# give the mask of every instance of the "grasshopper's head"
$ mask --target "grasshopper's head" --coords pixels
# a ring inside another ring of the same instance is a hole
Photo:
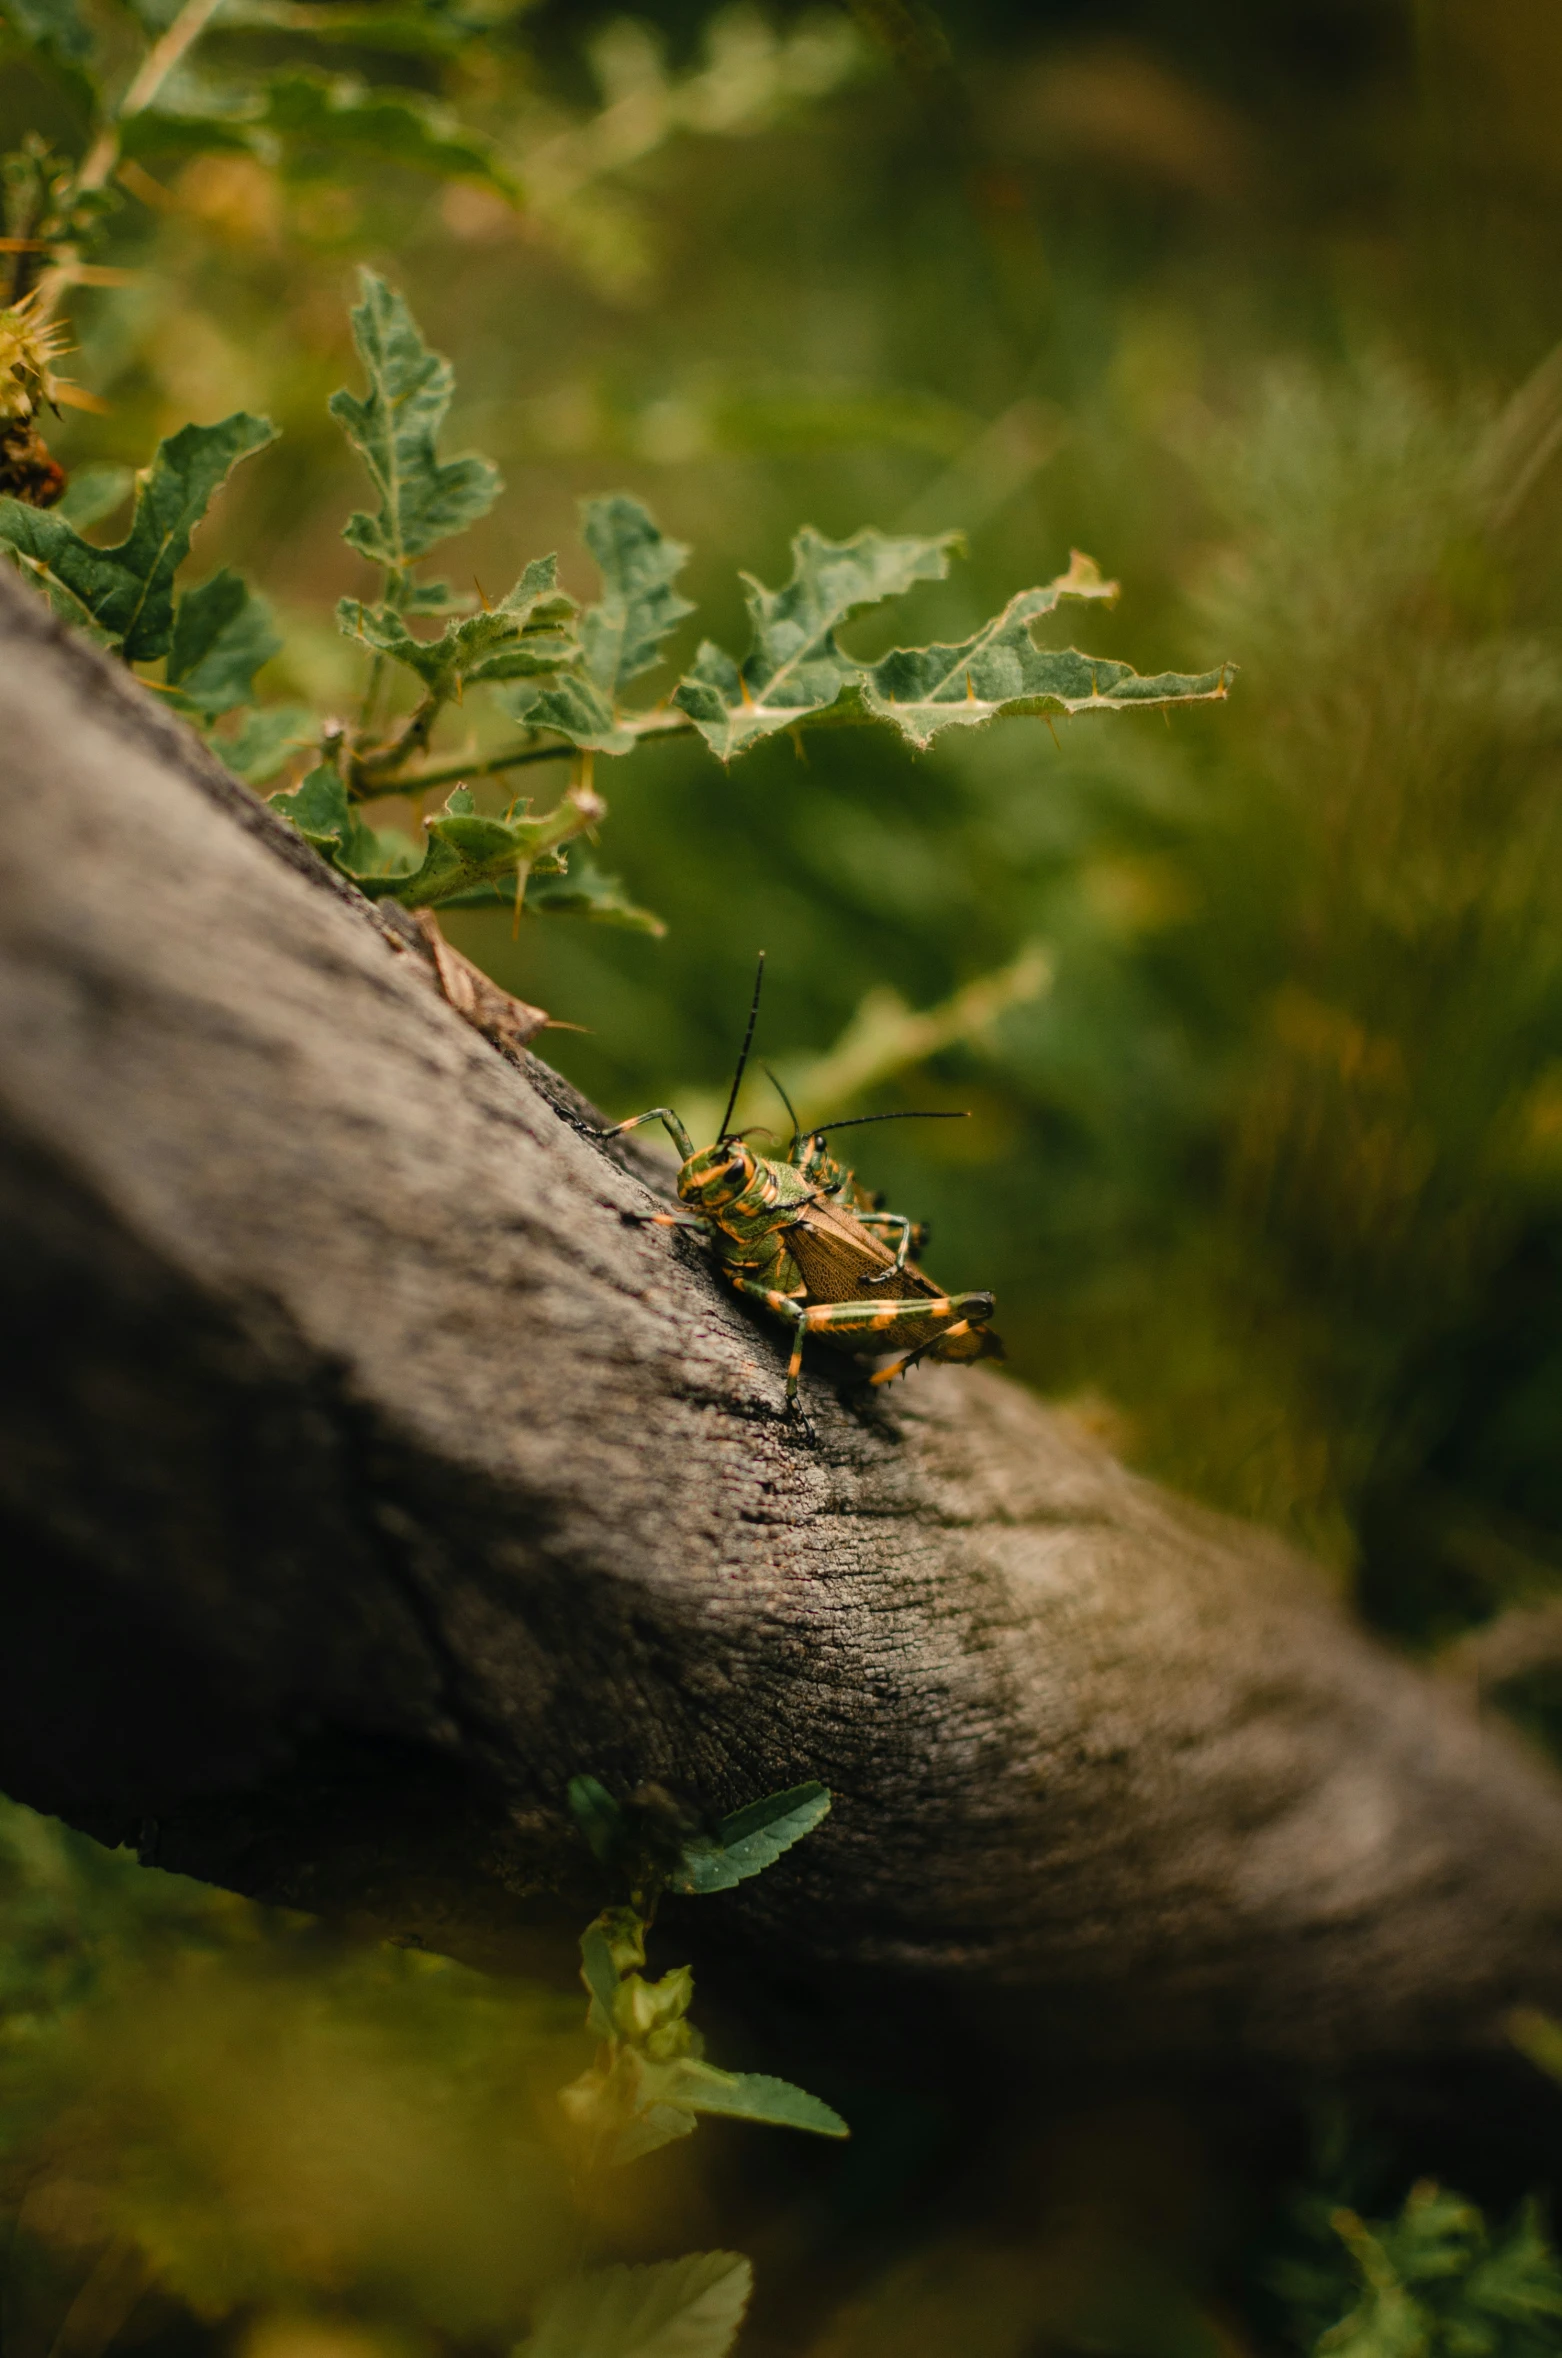
[[[758,1166],[755,1157],[743,1141],[730,1137],[690,1156],[682,1165],[677,1183],[680,1199],[713,1216],[730,1206],[754,1180]]]

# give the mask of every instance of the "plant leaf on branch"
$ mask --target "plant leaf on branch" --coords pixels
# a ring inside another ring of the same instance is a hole
[[[556,588],[557,559],[551,555],[532,561],[508,595],[496,607],[449,622],[439,638],[425,641],[412,634],[395,605],[368,606],[356,599],[341,600],[336,613],[343,633],[416,674],[437,704],[460,699],[466,686],[553,673],[577,660],[579,648],[572,634],[566,635],[575,602]]]
[[[831,1808],[831,1793],[821,1783],[811,1782],[771,1795],[723,1819],[716,1838],[694,1837],[685,1845],[679,1869],[670,1877],[669,1888],[678,1892],[701,1895],[725,1890],[762,1871],[821,1823]]]
[[[253,702],[255,671],[283,648],[268,605],[236,574],[225,568],[205,583],[184,593],[177,606],[165,668],[166,683],[180,692],[175,701],[208,724],[226,712]]]
[[[1018,593],[998,616],[962,643],[892,651],[862,674],[862,699],[867,712],[892,722],[920,751],[949,726],[980,726],[995,718],[1058,710],[1071,713],[1222,698],[1226,694],[1229,666],[1198,675],[1166,673],[1143,678],[1124,662],[1081,655],[1077,650],[1043,650],[1035,646],[1030,628],[1066,598],[1112,601],[1118,585],[1103,581],[1094,562],[1075,550],[1068,572],[1044,587]]]
[[[745,575],[754,643],[741,665],[708,640],[673,697],[721,759],[729,760],[762,738],[828,710],[860,676],[861,667],[838,649],[834,634],[852,615],[920,582],[943,579],[959,534],[947,533],[927,538],[893,538],[868,527],[846,542],[834,543],[807,526],[793,539],[793,576],[776,592]]]
[[[11,498],[0,501],[0,544],[9,547],[64,617],[86,625],[128,661],[153,660],[168,653],[173,627],[173,579],[210,502],[235,463],[275,440],[277,430],[266,420],[241,411],[212,426],[188,425],[160,444],[150,467],[139,477],[131,528],[123,543],[104,549],[87,542],[56,511],[35,509]]]
[[[454,376],[450,363],[427,346],[403,298],[372,271],[361,272],[362,299],[351,315],[355,344],[370,386],[365,399],[342,390],[333,395],[328,407],[363,461],[380,502],[377,515],[355,512],[343,530],[348,544],[394,577],[404,577],[411,564],[443,539],[471,525],[488,512],[503,485],[497,469],[485,458],[472,456],[441,462],[435,444],[453,396]]]
[[[657,664],[663,639],[694,607],[672,586],[690,551],[665,535],[643,503],[621,492],[582,501],[582,531],[602,576],[603,595],[580,619],[582,666],[533,693],[522,690],[508,702],[513,716],[531,727],[549,729],[580,749],[622,756],[640,741],[633,721],[644,716],[623,711],[620,694],[625,684]]]

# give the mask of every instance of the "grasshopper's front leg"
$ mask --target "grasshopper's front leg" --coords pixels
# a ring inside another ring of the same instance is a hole
[[[786,1375],[785,1397],[787,1414],[801,1424],[810,1439],[814,1438],[813,1429],[799,1398],[799,1383],[804,1341],[814,1322],[810,1308],[798,1297],[739,1274],[729,1267],[725,1272],[736,1291],[754,1300],[793,1329],[793,1348]]]

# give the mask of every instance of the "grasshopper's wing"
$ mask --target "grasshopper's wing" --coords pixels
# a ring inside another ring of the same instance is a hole
[[[864,1282],[893,1266],[894,1253],[844,1207],[825,1199],[804,1206],[797,1221],[785,1229],[782,1240],[797,1265],[810,1301],[838,1302],[856,1299],[864,1293]],[[909,1268],[880,1289],[895,1294],[935,1290],[924,1281],[917,1283]],[[900,1277],[909,1281],[903,1288]]]
[[[784,1230],[784,1242],[802,1277],[809,1300],[820,1302],[925,1298],[947,1301],[944,1291],[914,1265],[906,1265],[879,1285],[869,1286],[864,1282],[894,1268],[894,1253],[842,1207],[826,1200],[805,1207],[798,1221]],[[904,1314],[888,1333],[823,1335],[839,1349],[866,1360],[912,1349],[952,1363],[1002,1355],[1002,1345],[984,1326],[971,1326],[963,1333],[948,1334],[944,1319]]]

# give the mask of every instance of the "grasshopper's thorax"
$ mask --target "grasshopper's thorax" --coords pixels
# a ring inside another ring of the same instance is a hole
[[[678,1181],[679,1196],[729,1233],[751,1227],[772,1225],[777,1217],[811,1200],[815,1191],[803,1174],[791,1165],[754,1154],[742,1141],[728,1140],[697,1153],[683,1164]]]

